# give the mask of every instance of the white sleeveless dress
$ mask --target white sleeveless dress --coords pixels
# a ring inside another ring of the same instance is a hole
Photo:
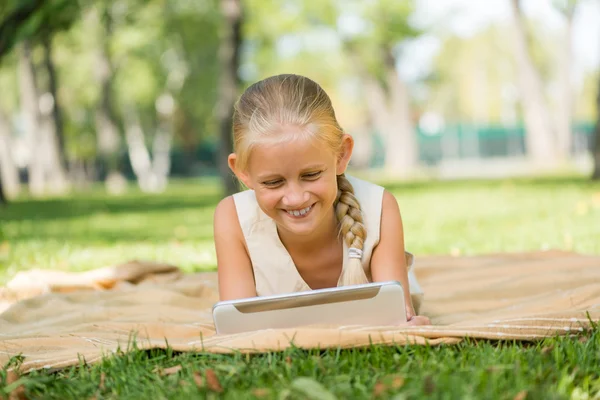
[[[262,296],[282,294],[311,290],[298,271],[290,255],[280,240],[275,222],[260,209],[253,190],[246,190],[233,195],[237,214],[246,243],[253,268],[257,295]],[[363,249],[362,265],[368,280],[372,282],[370,263],[373,250],[379,242],[380,236],[380,225],[384,188],[375,184],[346,175],[354,189],[356,197],[360,203],[367,234]],[[407,252],[406,257],[410,290],[415,310],[418,314],[423,295],[423,292],[414,274],[413,268],[414,258],[412,254]],[[348,261],[348,248],[344,242],[343,261],[344,267]]]

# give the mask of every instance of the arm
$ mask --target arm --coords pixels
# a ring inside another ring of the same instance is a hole
[[[214,237],[217,260],[219,291],[220,300],[230,300],[257,296],[251,261],[246,250],[244,237],[238,220],[233,198],[229,196],[222,200],[216,207],[214,217]]]
[[[415,315],[415,313],[410,292],[405,254],[403,226],[400,212],[398,204],[394,196],[389,191],[384,191],[382,203],[382,207],[380,231],[380,241],[373,251],[371,262],[371,270],[373,281],[378,282],[392,280],[400,281],[404,290],[407,317],[410,321]],[[429,320],[425,317],[417,317],[414,322],[420,324],[428,324]]]

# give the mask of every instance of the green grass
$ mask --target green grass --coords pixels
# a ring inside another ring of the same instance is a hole
[[[291,349],[283,352],[259,356],[202,354],[175,354],[169,351],[133,351],[107,359],[92,367],[79,366],[52,374],[33,372],[14,385],[22,384],[34,398],[88,399],[92,397],[129,399],[194,398],[200,395],[220,395],[225,398],[281,398],[296,399],[305,398],[330,399],[372,398],[374,393],[379,393],[384,398],[396,395],[398,399],[424,397],[446,399],[484,398],[495,399],[513,399],[518,393],[526,391],[529,399],[584,399],[586,394],[600,393],[600,378],[598,374],[598,364],[600,360],[600,330],[576,339],[555,338],[533,345],[527,346],[511,343],[467,342],[452,346],[427,347],[423,346],[387,347],[376,346],[368,348],[346,350],[306,351]],[[197,385],[193,375],[203,377],[212,369],[224,391],[220,393],[204,381]],[[181,365],[179,372],[161,375],[160,370]]]
[[[282,353],[249,357],[241,355],[180,354],[159,350],[148,351],[134,350],[105,360],[98,365],[73,367],[57,372],[33,372],[5,388],[9,390],[20,385],[34,398],[188,398],[195,394],[228,398],[370,398],[377,393],[387,399],[394,393],[397,398],[513,398],[518,395],[530,398],[600,398],[600,328],[576,338],[553,338],[534,344],[481,341],[441,347],[374,347],[366,349],[319,351],[290,350]],[[219,198],[219,186],[212,180],[173,182],[166,194],[158,196],[142,195],[134,189],[122,197],[108,197],[99,189],[65,199],[32,200],[24,198],[0,210],[0,282],[6,282],[22,269],[49,268],[73,271],[85,270],[137,258],[167,261],[189,272],[215,268],[211,223],[214,207]],[[553,248],[600,255],[600,184],[576,177],[493,181],[419,182],[386,185],[398,198],[403,215],[407,248],[418,256],[429,254],[473,254],[535,250]],[[206,375],[207,369],[215,373],[224,391],[216,393],[206,382],[199,386],[193,378]],[[177,374],[163,375],[156,371],[177,365],[183,366]]]

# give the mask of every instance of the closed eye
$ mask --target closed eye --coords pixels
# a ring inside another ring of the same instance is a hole
[[[314,180],[321,176],[322,172],[323,171],[315,171],[317,172],[313,172],[305,174],[303,176],[305,179]]]
[[[277,180],[266,181],[262,183],[264,186],[269,187],[275,187],[279,186],[283,182],[281,179],[277,179]]]

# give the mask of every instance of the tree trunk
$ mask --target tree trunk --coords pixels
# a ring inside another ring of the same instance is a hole
[[[34,196],[40,196],[44,194],[45,190],[45,183],[43,146],[44,138],[41,129],[41,119],[39,109],[39,99],[36,78],[35,69],[31,59],[31,54],[30,43],[24,40],[19,56],[19,84],[21,108],[25,125],[25,130],[29,149],[28,166],[28,181],[30,193]]]
[[[560,77],[559,76],[560,87],[560,91],[557,114],[557,144],[559,156],[564,162],[570,159],[572,143],[572,131],[571,131],[573,99],[571,76],[572,50],[572,38],[573,18],[576,2],[564,9],[565,23],[565,41],[558,61]]]
[[[44,50],[44,63],[48,76],[48,90],[53,99],[52,118],[56,140],[59,162],[63,170],[67,170],[67,165],[65,148],[64,129],[62,110],[58,98],[58,80],[52,56],[52,39],[50,35],[43,36],[42,42]]]
[[[99,5],[99,7],[104,7],[100,15],[94,14],[92,18],[97,18],[101,28],[100,30],[99,45],[96,56],[96,81],[100,89],[100,99],[95,112],[95,119],[98,151],[101,158],[106,163],[107,173],[107,180],[114,179],[120,181],[124,179],[118,170],[118,152],[120,145],[120,135],[117,120],[113,110],[112,95],[113,67],[110,55],[109,46],[113,30],[112,19],[108,5]]]
[[[544,98],[543,87],[540,75],[536,69],[528,49],[525,28],[524,18],[521,12],[519,0],[511,0],[515,31],[514,35],[519,84],[524,115],[524,119],[526,130],[526,145],[528,154],[539,167],[553,167],[556,163],[556,142],[550,122],[551,116]]]
[[[418,162],[418,150],[414,127],[411,119],[411,115],[408,90],[398,75],[395,65],[395,60],[389,49],[383,51],[385,84],[378,81],[364,66],[360,56],[352,46],[347,46],[347,50],[357,69],[363,83],[367,108],[372,122],[377,131],[383,136],[385,143],[385,170],[394,176],[407,176],[414,170]]]
[[[219,161],[218,159],[219,170],[226,195],[231,195],[239,190],[237,180],[228,166],[227,157],[233,150],[232,123],[233,109],[238,93],[240,82],[238,73],[239,65],[239,55],[242,42],[241,29],[243,21],[243,16],[241,0],[220,0],[220,6],[224,21],[220,40],[219,57],[221,68],[219,83],[219,95],[217,113],[219,119],[220,133]]]
[[[11,131],[10,125],[5,115],[0,110],[0,203],[7,203],[7,199],[15,197],[20,191],[20,185],[18,168],[15,164],[12,156]]]
[[[592,179],[596,180],[600,180],[600,79],[599,79],[597,99],[597,120],[595,130],[593,134],[592,154],[594,163],[594,168],[592,176]]]
[[[57,194],[64,193],[68,187],[68,183],[64,166],[60,163],[60,159],[56,136],[52,119],[52,112],[55,105],[54,99],[49,92],[40,97],[36,74],[36,68],[31,57],[30,43],[25,40],[20,56],[19,70],[21,102],[25,123],[25,129],[30,151],[28,161],[28,180],[31,196],[42,196],[49,192]]]
[[[384,56],[386,60],[386,72],[387,84],[389,88],[390,116],[390,123],[386,148],[386,159],[385,163],[386,169],[394,175],[399,176],[409,175],[416,166],[418,162],[418,153],[416,133],[412,121],[410,102],[408,90],[405,84],[398,75],[395,65],[395,60],[389,49]]]
[[[172,133],[172,127],[169,120],[170,114],[161,116],[158,129],[154,137],[152,151],[151,155],[146,144],[145,136],[137,115],[135,109],[131,108],[127,110],[126,127],[126,139],[131,164],[141,190],[148,193],[158,193],[163,191],[167,186],[171,162],[170,156]]]

